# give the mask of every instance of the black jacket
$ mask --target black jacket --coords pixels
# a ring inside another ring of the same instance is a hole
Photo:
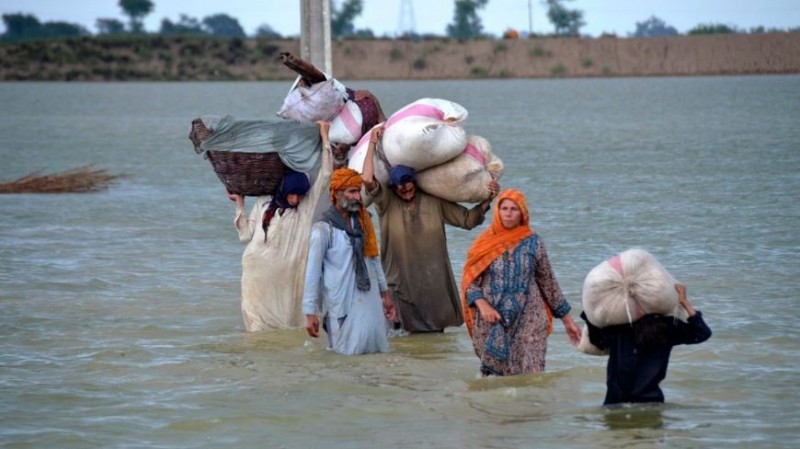
[[[643,317],[634,323],[610,326],[600,329],[591,324],[583,312],[581,316],[587,324],[590,342],[596,347],[609,350],[609,358],[607,368],[607,393],[603,405],[631,402],[664,402],[664,396],[658,384],[666,377],[670,354],[673,346],[681,344],[695,344],[703,342],[710,338],[712,332],[703,320],[701,311],[697,311],[686,323],[672,317],[650,314]],[[657,336],[647,335],[649,330],[651,335],[653,328],[657,330]],[[650,342],[641,342],[648,337]]]

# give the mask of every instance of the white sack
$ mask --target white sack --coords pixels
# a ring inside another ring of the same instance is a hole
[[[402,165],[411,167],[418,171],[443,163],[459,155],[467,144],[467,136],[461,124],[468,116],[466,109],[456,103],[447,100],[427,98],[423,98],[404,107],[390,116],[386,122],[382,139],[383,150],[391,166]]]
[[[468,116],[467,110],[458,104],[447,100],[428,98],[423,98],[404,107],[390,116],[384,124],[383,138],[376,149],[375,164],[375,178],[382,184],[388,183],[388,170],[385,163],[378,156],[378,150],[382,151],[390,166],[405,165],[413,168],[418,171],[443,163],[456,157],[463,151],[467,143],[466,133],[460,125]],[[358,143],[351,148],[349,155],[349,167],[362,173],[371,131],[362,136]]]
[[[392,166],[403,165],[411,167],[418,171],[443,163],[455,157],[462,152],[467,142],[467,136],[461,124],[468,116],[466,109],[456,103],[447,100],[428,98],[423,98],[408,105],[393,114],[387,119],[382,140],[384,153]]]
[[[470,136],[466,146],[460,155],[442,164],[423,170],[417,174],[418,185],[424,191],[432,195],[454,202],[478,203],[489,198],[491,193],[487,187],[492,178],[498,180],[503,175],[503,162],[492,153],[492,147],[488,140],[480,136]]]
[[[340,112],[330,121],[329,140],[333,143],[343,143],[352,145],[358,141],[362,136],[361,131],[363,120],[363,116],[361,111],[356,102],[347,100]]]
[[[688,315],[680,304],[674,286],[677,281],[650,253],[641,249],[630,249],[598,265],[589,272],[584,281],[582,299],[583,308],[589,321],[599,328],[614,325],[634,322],[646,314],[653,313],[676,317],[686,322]]]
[[[591,355],[604,356],[609,354],[609,349],[602,350],[592,344],[589,339],[588,332],[588,327],[584,325],[580,341],[576,349],[586,354]]]
[[[277,115],[285,119],[294,120],[302,122],[315,122],[319,120],[331,121],[344,107],[345,99],[341,84],[332,78],[326,81],[317,83],[307,87],[295,85],[285,98],[282,106]]]

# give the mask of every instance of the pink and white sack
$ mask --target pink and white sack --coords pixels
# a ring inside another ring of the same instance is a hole
[[[463,106],[447,100],[428,98],[422,98],[402,108],[390,116],[385,123],[380,148],[390,166],[403,165],[411,167],[418,171],[443,163],[454,158],[464,151],[467,143],[466,131],[460,126],[469,114]],[[367,132],[349,152],[349,167],[361,172],[368,147],[371,132]],[[376,153],[375,162],[375,178],[384,185],[388,182],[388,171],[385,164]]]
[[[492,179],[499,180],[503,173],[504,167],[502,160],[493,154],[490,142],[481,136],[470,136],[466,145],[461,154],[446,162],[423,170],[417,174],[417,179],[420,189],[432,195],[454,202],[478,203],[489,198],[491,194],[487,186]]]
[[[363,116],[358,104],[354,101],[348,99],[344,104],[339,113],[330,121],[329,138],[332,143],[342,143],[351,145],[359,141],[362,136],[361,131],[362,130]]]
[[[641,249],[630,249],[594,267],[587,275],[584,281],[582,296],[582,307],[589,321],[599,328],[609,326],[634,322],[646,314],[658,314],[675,317],[683,321],[687,320],[688,314],[680,304],[674,286],[677,281],[650,253]]]

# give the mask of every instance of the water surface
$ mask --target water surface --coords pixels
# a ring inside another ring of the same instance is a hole
[[[133,176],[101,194],[0,195],[0,443],[6,447],[341,447],[515,448],[616,447],[768,448],[793,447],[800,431],[800,395],[797,278],[800,268],[800,76],[354,83],[352,87],[372,89],[388,114],[421,96],[455,100],[470,110],[466,131],[486,137],[507,166],[501,185],[520,188],[528,197],[534,226],[544,239],[560,283],[578,316],[582,279],[592,267],[614,254],[634,246],[650,250],[687,288],[715,333],[706,344],[675,348],[665,383],[666,405],[609,411],[603,408],[605,359],[579,354],[569,346],[559,323],[550,341],[546,374],[482,380],[464,328],[437,335],[392,338],[392,353],[352,357],[333,355],[299,330],[245,335],[239,309],[240,244],[232,224],[234,208],[207,162],[195,154],[187,137],[192,117],[231,114],[244,118],[271,118],[289,87],[286,83],[0,83],[0,182],[38,170],[50,173],[86,164]],[[454,270],[460,274],[466,249],[480,230],[448,232]]]

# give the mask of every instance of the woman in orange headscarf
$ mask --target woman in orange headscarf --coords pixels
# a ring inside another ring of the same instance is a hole
[[[475,351],[481,362],[480,369],[483,375],[513,375],[544,371],[547,337],[552,331],[552,318],[562,319],[571,343],[576,346],[582,333],[569,314],[571,307],[562,294],[550,265],[544,243],[529,225],[529,214],[524,195],[517,189],[507,189],[499,195],[492,225],[477,238],[468,252],[462,279],[462,306]]]

